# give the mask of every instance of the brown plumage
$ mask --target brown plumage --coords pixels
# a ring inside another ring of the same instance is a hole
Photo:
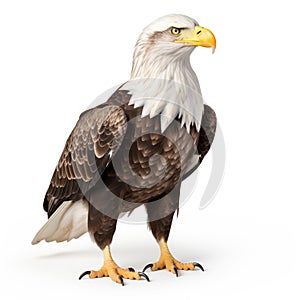
[[[106,103],[83,113],[71,134],[67,142],[54,173],[44,201],[44,208],[50,217],[62,202],[86,199],[90,205],[88,224],[89,231],[94,234],[96,243],[102,249],[111,242],[116,224],[116,220],[121,213],[131,211],[139,205],[154,201],[162,198],[172,191],[172,197],[168,195],[168,199],[151,206],[146,206],[151,220],[155,220],[149,224],[157,240],[163,237],[167,240],[170,228],[159,225],[166,220],[157,221],[162,215],[170,219],[178,207],[181,180],[186,174],[192,156],[199,154],[199,164],[209,149],[214,135],[216,124],[216,118],[212,109],[206,105],[201,128],[199,134],[192,125],[189,135],[185,127],[180,128],[180,120],[174,120],[164,134],[158,134],[160,127],[159,118],[141,117],[141,108],[136,109],[129,105],[130,96],[126,91],[117,90]],[[141,178],[146,177],[145,186],[138,188],[133,185],[136,181],[135,176]],[[174,144],[166,137],[171,135],[175,142]],[[118,172],[115,171],[114,164],[118,164]],[[112,157],[108,154],[112,150]],[[104,122],[98,121],[104,118]],[[126,201],[118,201],[119,198]],[[102,177],[97,179],[98,174]]]

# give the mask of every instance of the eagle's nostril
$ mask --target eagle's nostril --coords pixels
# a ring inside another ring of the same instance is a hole
[[[201,32],[201,30],[197,32],[197,34],[198,36]]]

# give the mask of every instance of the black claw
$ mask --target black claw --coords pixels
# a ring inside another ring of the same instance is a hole
[[[204,267],[203,269],[202,265],[198,264],[200,263],[195,262],[192,264],[196,267],[199,267],[204,273]]]
[[[153,266],[153,264],[151,263],[149,264],[147,264],[144,268],[142,272],[145,272],[148,268],[152,268]]]
[[[127,269],[131,272],[135,272],[135,269],[130,267],[130,268]]]
[[[91,271],[87,271],[83,272],[79,277],[79,281],[80,280],[86,275],[90,275]]]
[[[119,276],[119,278],[121,282],[122,286],[124,286],[124,284],[123,277],[121,276]]]
[[[150,281],[150,280],[148,276],[143,272],[138,272],[138,274],[142,277],[144,277],[149,283]]]
[[[177,267],[174,267],[174,272],[175,270],[176,277],[178,277],[178,271]]]
[[[127,269],[131,272],[135,272],[135,269],[131,267],[130,267]]]

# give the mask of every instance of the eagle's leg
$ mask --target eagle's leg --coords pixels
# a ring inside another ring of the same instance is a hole
[[[149,221],[149,226],[153,234],[159,245],[161,254],[159,260],[155,263],[148,264],[143,270],[143,272],[150,267],[152,271],[163,269],[165,268],[178,276],[177,270],[193,270],[197,267],[204,271],[203,267],[198,263],[182,263],[173,257],[167,245],[167,242],[172,223],[174,213],[177,208],[178,210],[179,198],[180,184],[178,184],[171,192],[162,199],[146,205],[147,212]]]
[[[95,278],[110,277],[114,281],[123,285],[124,285],[123,279],[133,279],[140,280],[143,276],[148,282],[149,280],[147,275],[142,272],[137,272],[132,268],[123,269],[116,264],[112,257],[110,250],[110,244],[112,240],[116,227],[117,220],[109,217],[103,214],[90,205],[89,218],[89,231],[93,234],[95,241],[99,247],[103,250],[104,262],[102,267],[97,271],[87,271],[82,274],[79,278],[80,280],[84,275],[89,275],[89,278]]]

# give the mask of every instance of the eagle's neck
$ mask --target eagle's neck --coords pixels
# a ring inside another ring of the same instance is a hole
[[[185,126],[189,132],[191,125],[196,125],[196,130],[200,130],[201,121],[203,110],[203,102],[199,83],[197,77],[190,64],[190,54],[194,48],[187,49],[183,48],[181,52],[178,50],[172,55],[166,45],[158,45],[154,44],[150,45],[137,44],[134,55],[131,79],[121,88],[128,91],[132,96],[130,102],[135,107],[139,107],[143,106],[142,116],[148,116],[153,117],[159,114],[161,115],[161,128],[162,133],[176,117],[181,118],[182,126]]]

